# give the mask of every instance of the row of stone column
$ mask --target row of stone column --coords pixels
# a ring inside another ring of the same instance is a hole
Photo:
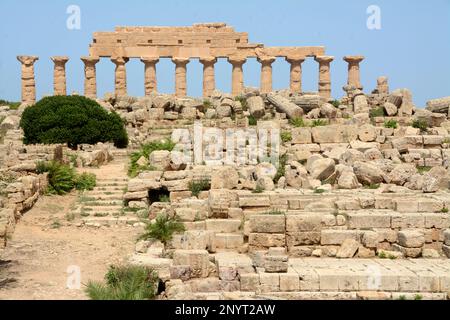
[[[39,58],[32,56],[19,56],[18,60],[22,63],[22,102],[28,104],[34,104],[36,99],[34,64]],[[316,56],[315,61],[319,62],[319,94],[325,99],[331,99],[331,88],[330,65],[335,58],[331,56]],[[85,74],[84,88],[85,96],[95,99],[97,95],[96,74],[96,65],[99,61],[99,57],[82,57]],[[218,58],[210,56],[200,58],[200,62],[203,66],[203,97],[210,97],[215,89],[215,64]],[[70,58],[62,56],[51,57],[54,64],[54,95],[67,95],[65,66]],[[187,93],[186,75],[189,58],[175,57],[171,59],[175,65],[175,96],[184,97]],[[302,67],[305,57],[295,56],[290,56],[285,58],[290,65],[290,90],[295,93],[302,93]],[[229,57],[228,61],[232,66],[232,95],[236,96],[241,94],[244,88],[243,73],[243,66],[248,58],[245,57]],[[141,60],[144,64],[145,86],[145,94],[148,95],[157,91],[156,65],[160,60],[156,57],[142,57]],[[125,57],[115,57],[110,59],[115,65],[115,94],[120,95],[127,95],[126,64],[129,60]],[[272,64],[277,58],[272,56],[265,56],[256,58],[261,65],[261,93],[268,93],[272,91]],[[343,58],[348,64],[348,85],[361,89],[359,64],[365,58],[361,56],[347,56]]]

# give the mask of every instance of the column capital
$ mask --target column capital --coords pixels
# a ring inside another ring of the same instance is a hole
[[[172,57],[172,62],[176,64],[177,65],[187,65],[190,61],[190,59],[185,57]]]
[[[30,65],[34,64],[35,61],[39,60],[39,57],[35,56],[17,56],[17,60],[21,62],[21,63],[26,65]]]
[[[69,61],[69,57],[65,56],[55,56],[51,57],[51,60],[56,64],[65,64]]]
[[[111,60],[114,64],[119,65],[126,64],[129,60],[129,58],[125,57],[112,57]]]
[[[306,58],[305,56],[286,56],[285,59],[287,62],[292,64],[293,63],[300,63],[300,64],[304,62]]]
[[[258,62],[264,65],[271,65],[274,61],[275,63],[276,57],[272,56],[258,56],[257,59]]]
[[[140,58],[141,62],[145,63],[154,64],[158,63],[159,61],[159,57],[153,56],[145,56]]]
[[[365,59],[365,57],[363,56],[345,56],[344,55],[343,60],[349,63],[359,63]]]
[[[315,57],[315,61],[316,61],[320,63],[329,63],[333,61],[334,60],[334,56],[317,56]]]
[[[233,65],[242,65],[247,62],[247,58],[243,56],[231,56],[229,57],[228,58],[228,62],[232,64]]]
[[[204,57],[200,57],[199,61],[201,61],[199,62],[205,65],[214,64],[217,62],[217,58],[213,56],[202,56]]]
[[[81,60],[86,64],[95,64],[99,62],[100,60],[100,58],[95,56],[83,56],[85,57],[81,57],[80,60]]]

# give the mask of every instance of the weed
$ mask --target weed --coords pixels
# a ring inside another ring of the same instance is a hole
[[[321,119],[316,119],[312,121],[311,126],[312,127],[325,126],[329,123],[325,120]]]
[[[172,239],[174,233],[186,231],[184,225],[176,216],[172,217],[166,214],[159,214],[154,223],[147,223],[145,227],[145,232],[139,238],[139,240],[159,240],[166,246],[168,242]]]
[[[266,215],[285,215],[285,212],[278,209],[273,209],[268,211],[267,211],[262,214]]]
[[[251,114],[248,118],[249,126],[256,126],[257,124],[257,119],[252,115]]]
[[[418,173],[423,174],[430,171],[433,168],[429,166],[418,166],[417,169]]]
[[[306,126],[304,121],[302,117],[295,117],[297,118],[293,118],[289,120],[289,122],[292,126],[297,127],[304,127]]]
[[[188,187],[191,192],[193,196],[197,197],[200,193],[201,191],[205,191],[210,189],[210,181],[206,179],[202,179],[197,181],[192,181],[190,182]]]
[[[420,129],[421,132],[427,132],[428,128],[428,124],[427,121],[419,119],[414,119],[412,123],[412,127]]]
[[[389,128],[396,129],[398,126],[398,124],[396,120],[390,119],[392,120],[389,120],[384,122],[384,126],[385,128]]]
[[[379,108],[374,108],[370,110],[369,115],[370,118],[380,117],[384,117],[385,115],[385,111],[383,107],[377,107]]]

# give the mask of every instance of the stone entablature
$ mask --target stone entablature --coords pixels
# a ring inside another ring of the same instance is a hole
[[[115,66],[115,93],[120,96],[127,95],[126,63],[133,58],[139,59],[144,63],[145,85],[146,96],[157,91],[156,69],[160,58],[171,58],[175,66],[175,96],[185,98],[187,91],[187,65],[191,59],[198,59],[203,65],[203,97],[210,97],[215,89],[215,64],[218,58],[225,58],[232,66],[232,94],[236,96],[241,95],[244,89],[244,78],[243,67],[248,58],[256,58],[261,65],[261,93],[268,93],[272,91],[272,65],[276,58],[284,58],[290,65],[290,90],[294,93],[302,93],[302,64],[308,57],[312,57],[319,63],[319,79],[318,92],[325,101],[331,98],[330,64],[335,58],[325,55],[325,46],[275,47],[266,47],[262,44],[248,43],[248,33],[235,32],[233,28],[223,23],[207,23],[184,27],[117,27],[114,32],[95,32],[93,41],[90,45],[89,57],[82,57],[85,67],[85,95],[91,98],[96,98],[96,64],[101,58],[108,57]],[[27,104],[35,104],[35,81],[33,65],[38,58],[31,56],[19,56],[19,60],[22,64],[22,101]],[[54,57],[54,95],[66,95],[66,75],[65,66],[69,59],[65,57]],[[363,56],[348,56],[343,59],[349,63],[348,84],[360,88],[359,64],[362,60]]]

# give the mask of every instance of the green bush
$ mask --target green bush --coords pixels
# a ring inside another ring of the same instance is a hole
[[[81,191],[84,190],[93,190],[96,185],[96,178],[95,174],[89,173],[83,173],[81,174],[76,176],[74,180],[75,188],[76,189]]]
[[[62,143],[66,143],[71,149],[76,149],[79,144],[95,144],[99,142],[113,142],[116,147],[123,148],[127,147],[128,143],[128,136],[123,121],[117,113],[110,113],[103,108],[95,101],[82,96],[53,96],[44,98],[32,106],[26,108],[21,118],[20,125],[24,132],[24,144],[36,144],[41,143],[45,144]]]
[[[285,168],[288,159],[287,154],[285,154],[280,157],[279,162],[277,169],[277,172],[273,180],[274,180],[274,183],[278,183],[279,179],[285,175]]]
[[[379,107],[377,108],[371,109],[369,113],[370,118],[380,117],[384,117],[385,116],[385,112],[383,107]]]
[[[428,128],[428,124],[427,121],[419,119],[414,119],[412,123],[412,127],[420,129],[421,132],[426,132]]]
[[[316,119],[312,121],[311,126],[312,127],[325,126],[329,123],[325,120],[321,119]]]
[[[285,215],[285,212],[278,209],[273,209],[268,211],[267,211],[262,214],[266,215]]]
[[[397,121],[390,119],[392,120],[385,121],[384,123],[384,127],[386,128],[390,128],[395,129],[399,126],[398,125]]]
[[[287,131],[282,131],[280,135],[282,142],[287,142],[292,141],[292,136],[291,132]]]
[[[197,197],[200,193],[201,191],[205,191],[210,189],[211,185],[209,180],[205,179],[202,179],[198,181],[192,181],[190,182],[188,187],[191,192],[193,196]]]
[[[55,161],[48,162],[37,162],[36,171],[39,175],[46,172],[48,173],[48,184],[49,184],[47,192],[51,194],[63,195],[71,191],[75,188],[78,190],[92,190],[96,184],[96,175],[89,173],[85,173],[78,175],[72,167]]]
[[[235,101],[239,101],[241,104],[243,111],[247,111],[248,109],[248,104],[247,100],[245,96],[237,96],[236,98],[235,96]]]
[[[164,141],[159,141],[147,143],[141,146],[140,150],[131,154],[130,158],[131,162],[128,171],[128,175],[133,178],[137,176],[140,172],[145,171],[150,171],[154,169],[150,165],[146,165],[142,166],[137,164],[138,160],[142,157],[148,160],[150,155],[153,151],[164,150],[171,151],[175,148],[175,143],[170,140],[162,140]]]
[[[419,174],[423,174],[430,171],[433,168],[429,166],[419,166],[418,165],[417,170]]]
[[[252,193],[256,194],[263,193],[265,191],[263,187],[261,185],[257,185],[255,189],[251,191],[253,192]]]
[[[160,240],[165,246],[172,238],[174,233],[179,232],[184,232],[185,230],[184,224],[176,217],[172,217],[167,214],[159,214],[153,223],[151,222],[146,224],[144,233],[137,239],[142,240]]]
[[[249,124],[249,126],[256,126],[257,124],[257,119],[252,115],[251,114],[248,118]]]
[[[341,104],[342,103],[338,100],[334,100],[330,102],[334,107],[338,108]]]
[[[302,117],[296,117],[298,118],[293,118],[289,120],[289,123],[295,127],[304,127],[306,126]]]
[[[158,286],[158,276],[152,269],[144,266],[111,266],[105,276],[105,283],[89,281],[85,290],[91,300],[147,300],[155,298]]]

